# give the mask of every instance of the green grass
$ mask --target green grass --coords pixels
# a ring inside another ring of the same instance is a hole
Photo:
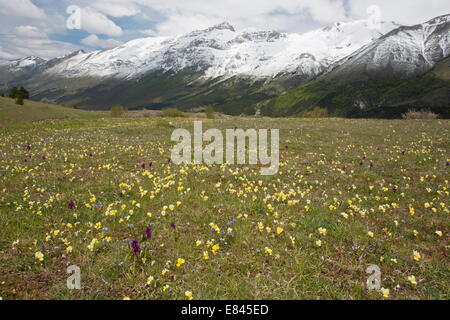
[[[28,100],[24,100],[24,105],[16,105],[14,99],[0,97],[0,125],[3,125],[19,123],[30,123],[34,122],[67,119],[94,119],[100,117],[101,113],[80,110],[36,102]]]
[[[171,148],[170,135],[175,128],[193,129],[192,119],[121,119],[75,120],[0,128],[0,298],[9,299],[185,299],[185,291],[192,291],[194,299],[384,299],[379,291],[368,292],[365,285],[368,276],[365,271],[369,264],[377,264],[382,272],[382,286],[390,291],[389,299],[449,299],[449,169],[446,164],[450,147],[450,121],[411,121],[316,119],[235,119],[224,120],[204,120],[204,128],[281,128],[281,166],[278,176],[261,177],[256,166],[178,166],[168,163]],[[81,267],[82,290],[69,291],[66,287],[66,268],[69,263]],[[128,244],[132,240],[139,241],[143,253],[134,254]],[[211,222],[226,233],[231,227],[233,235],[221,235],[211,229]],[[144,237],[146,227],[151,227],[153,234],[151,240]],[[45,254],[42,262],[34,257],[37,251]],[[413,250],[422,254],[419,261],[413,260]],[[100,240],[91,251],[88,247],[93,239]],[[407,278],[414,275],[418,285],[411,284]],[[216,253],[211,252],[213,243],[221,247]],[[186,260],[181,267],[175,265],[179,258]],[[327,235],[320,234],[318,228],[327,228]],[[75,203],[75,209],[67,208],[70,201]],[[155,280],[148,285],[147,280],[151,275]],[[416,210],[414,216],[410,214],[410,206]],[[73,250],[64,256],[69,245]],[[206,250],[209,260],[202,258]],[[442,231],[442,238],[435,231]]]

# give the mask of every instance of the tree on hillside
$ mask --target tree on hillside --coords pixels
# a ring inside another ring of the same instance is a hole
[[[14,99],[16,98],[18,93],[18,89],[17,87],[13,87],[10,91],[9,93],[9,97]]]
[[[207,117],[207,118],[212,119],[216,118],[215,117],[215,111],[213,107],[214,106],[209,105],[207,106],[206,106],[204,111]]]
[[[22,97],[18,97],[15,99],[15,103],[18,105],[24,105],[24,99]]]
[[[19,90],[17,87],[14,87],[10,90],[9,97],[15,99],[19,98],[24,99],[29,99],[29,92],[23,87],[22,86]]]
[[[21,87],[18,91],[18,95],[23,99],[29,99],[29,92],[23,87]]]

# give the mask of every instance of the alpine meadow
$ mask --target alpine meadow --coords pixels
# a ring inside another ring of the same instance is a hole
[[[264,305],[251,305],[250,311],[275,316],[270,300],[450,300],[450,182],[450,7],[447,1],[399,1],[403,6],[386,1],[320,0],[253,1],[238,5],[230,0],[181,2],[144,0],[44,1],[20,0],[17,7],[0,0],[0,285],[0,300],[176,300],[178,316],[218,317],[219,305],[202,305],[201,301],[270,301]]]

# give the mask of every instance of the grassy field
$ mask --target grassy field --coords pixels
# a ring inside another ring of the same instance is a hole
[[[263,299],[449,299],[449,178],[450,122],[446,120],[426,121],[266,119],[244,119],[204,120],[203,128],[280,128],[281,167],[278,176],[261,177],[257,166],[176,166],[168,161],[173,144],[169,138],[175,128],[192,129],[192,119],[85,119],[74,110],[79,120],[0,127],[0,296],[4,299]],[[373,263],[381,269],[382,290],[368,292],[366,268]],[[66,269],[71,264],[81,268],[82,290],[68,290]]]
[[[28,123],[44,121],[50,121],[66,119],[91,119],[98,118],[106,114],[99,112],[93,112],[80,110],[59,106],[26,100],[23,106],[15,104],[15,99],[0,97],[0,125],[5,125],[13,123]]]

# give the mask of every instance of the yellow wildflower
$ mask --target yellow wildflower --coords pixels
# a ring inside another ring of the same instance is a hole
[[[413,256],[414,260],[419,261],[420,261],[422,257],[421,258],[421,254],[417,251],[414,250],[413,252]]]
[[[185,295],[188,300],[193,300],[193,295],[191,291],[187,291],[186,290]]]
[[[35,258],[40,261],[43,261],[44,259],[44,254],[43,256],[42,252],[38,251],[40,252],[36,252],[35,254]]]
[[[213,245],[212,250],[213,253],[216,253],[220,248],[220,246],[218,245]]]
[[[179,258],[177,261],[176,266],[178,267],[182,266],[185,262],[186,261],[182,258]]]
[[[411,284],[416,285],[417,285],[417,282],[415,276],[411,275],[413,276],[408,276],[408,282],[409,280]]]

